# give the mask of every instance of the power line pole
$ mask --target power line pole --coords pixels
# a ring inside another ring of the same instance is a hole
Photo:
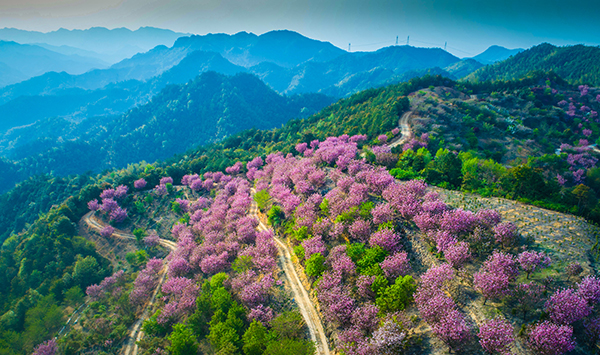
[[[351,43],[349,43],[349,47],[348,52],[351,52]]]
[[[396,36],[396,43],[394,44],[398,45],[398,36]]]
[[[409,43],[409,37],[411,36],[407,36],[406,46],[407,45],[408,47]]]

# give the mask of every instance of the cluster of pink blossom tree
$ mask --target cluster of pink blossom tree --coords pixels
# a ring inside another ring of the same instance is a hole
[[[373,301],[380,296],[390,280],[409,274],[411,270],[407,252],[403,251],[402,235],[385,224],[395,225],[399,220],[413,220],[449,262],[427,272],[423,277],[415,298],[421,315],[428,321],[437,335],[452,348],[456,348],[472,335],[465,316],[458,309],[453,300],[444,293],[443,286],[454,277],[454,270],[460,268],[473,258],[473,253],[485,255],[495,248],[509,248],[516,243],[518,234],[514,225],[507,222],[503,223],[500,215],[494,210],[481,210],[476,213],[460,209],[452,209],[440,200],[436,193],[427,192],[427,185],[423,181],[396,182],[385,169],[374,167],[358,158],[354,137],[343,136],[315,142],[297,144],[296,149],[303,157],[275,153],[249,164],[249,178],[255,181],[257,190],[267,190],[273,202],[281,207],[286,217],[295,223],[291,237],[309,275],[321,276],[317,284],[317,295],[327,321],[340,327],[340,343],[348,354],[373,349],[373,333],[377,328],[366,331],[353,323],[354,314],[365,307],[379,307]],[[510,294],[509,288],[521,268],[528,275],[549,264],[549,260],[543,253],[525,252],[517,258],[505,253],[495,252],[484,265],[475,280],[476,288],[487,298],[501,298]],[[348,241],[365,244],[366,250],[381,250],[383,255],[375,269],[362,266],[363,260],[353,260],[343,242]],[[494,334],[504,331],[506,339],[513,339],[503,319],[500,325],[490,321],[489,330],[481,333],[480,339],[490,345]],[[536,286],[523,286],[524,293],[537,291]],[[361,274],[367,270],[380,270],[379,273]]]
[[[200,290],[198,282],[205,277],[225,272],[230,275],[223,284],[248,311],[248,317],[267,324],[277,315],[269,305],[277,279],[277,252],[272,231],[257,232],[258,220],[249,214],[252,198],[249,180],[256,190],[267,195],[275,213],[278,209],[296,253],[316,288],[316,294],[326,321],[339,329],[337,343],[346,354],[389,353],[399,350],[407,338],[398,314],[413,297],[421,317],[432,327],[433,333],[454,350],[461,348],[472,336],[473,329],[450,295],[450,286],[459,270],[476,257],[487,259],[474,275],[473,286],[486,300],[499,300],[511,295],[524,315],[542,302],[545,288],[534,282],[516,283],[521,270],[528,278],[551,263],[544,253],[526,251],[516,255],[509,254],[519,237],[515,224],[502,221],[500,214],[492,210],[469,211],[448,206],[421,180],[398,183],[385,168],[371,165],[359,157],[358,144],[367,136],[344,136],[296,144],[298,155],[275,153],[253,159],[245,165],[239,162],[222,172],[186,175],[180,181],[192,190],[213,198],[201,197],[193,201],[178,198],[174,202],[182,212],[189,214],[189,222],[180,221],[171,228],[178,247],[168,256],[168,280],[161,288],[165,305],[158,320],[162,325],[179,321],[194,311]],[[558,291],[547,300],[545,307],[551,321],[530,326],[528,344],[542,354],[554,344],[556,349],[568,349],[572,341],[572,323],[585,319],[589,333],[600,327],[589,318],[595,304],[600,302],[600,284],[596,278],[586,277],[575,288]],[[413,222],[446,262],[423,273],[415,295],[409,286],[411,279],[403,279],[412,273],[410,251],[400,222]],[[508,353],[514,338],[512,325],[502,317],[482,322],[479,328],[479,341],[484,350]],[[140,304],[155,286],[161,265],[153,258],[139,274],[130,296],[131,304]],[[383,145],[372,148],[378,163],[383,164],[390,149]],[[89,207],[99,209],[115,200],[118,188],[103,197],[102,207],[97,201]],[[88,287],[88,294],[100,295],[101,284]],[[162,178],[160,186],[172,184],[172,178]],[[553,340],[542,339],[552,330],[556,330]],[[387,140],[386,136],[377,138],[382,144]],[[155,245],[157,237],[147,242]]]
[[[412,272],[407,252],[403,251],[403,235],[395,230],[394,220],[411,211],[404,207],[404,201],[424,191],[425,186],[421,183],[396,184],[393,177],[383,168],[374,167],[357,157],[357,142],[365,140],[364,136],[329,137],[322,142],[316,141],[298,144],[295,149],[303,156],[284,155],[280,153],[269,154],[263,163],[249,166],[250,178],[254,180],[258,191],[266,190],[274,203],[280,206],[286,217],[295,221],[292,236],[293,242],[309,276],[318,277],[317,296],[327,321],[341,328],[338,342],[348,355],[368,352],[385,353],[397,348],[406,338],[406,334],[399,323],[392,320],[381,321],[379,303],[389,308],[389,302],[374,302],[379,298],[394,302],[393,292],[400,292],[401,286],[393,281]],[[358,266],[345,245],[345,239],[354,242],[367,253],[358,260],[361,272],[374,272],[378,275],[360,275]],[[388,189],[390,202],[381,199],[382,193]]]
[[[273,288],[276,284],[277,252],[272,232],[257,232],[258,221],[249,214],[252,198],[250,194],[250,183],[241,177],[232,177],[219,172],[206,172],[201,178],[197,175],[185,175],[181,182],[197,192],[208,192],[212,190],[215,197],[211,199],[200,197],[194,202],[179,198],[174,201],[182,211],[190,215],[188,224],[181,221],[173,226],[171,232],[177,243],[177,248],[168,255],[168,281],[162,286],[163,300],[166,304],[157,320],[160,323],[169,324],[183,319],[194,311],[196,299],[199,294],[198,279],[202,276],[211,276],[225,271],[231,276],[227,279],[226,286],[248,310],[249,318],[264,321],[270,320],[275,316],[273,311],[268,305]],[[249,163],[249,172],[261,166],[261,161],[255,160]],[[229,172],[238,175],[242,166],[237,164]]]
[[[42,343],[35,347],[35,348],[32,355],[54,355],[58,353],[58,346],[55,339],[51,339]]]
[[[124,185],[120,185],[115,189],[107,189],[102,192],[100,196],[101,200],[100,204],[97,199],[92,200],[88,202],[88,208],[92,211],[98,211],[107,216],[110,222],[115,221],[113,222],[119,223],[123,222],[127,217],[127,210],[120,207],[118,201],[122,200],[127,196],[128,188]]]
[[[90,298],[91,301],[97,301],[111,295],[116,298],[122,293],[125,279],[125,275],[123,270],[120,270],[115,273],[109,277],[105,278],[100,284],[95,284],[87,287],[86,293]]]
[[[139,180],[134,181],[134,188],[140,190],[145,188],[147,184],[146,180],[142,178],[138,179]]]
[[[598,318],[590,317],[594,312],[596,306],[600,301],[600,279],[594,276],[586,276],[573,288],[560,289],[550,296],[545,305],[545,312],[549,315],[549,320],[534,324],[529,331],[528,338],[528,346],[537,353],[547,355],[564,354],[574,349],[576,345],[573,335],[573,325],[583,320],[584,331],[592,345],[600,338],[600,329],[598,325]]]
[[[458,309],[454,301],[446,294],[449,284],[455,276],[455,271],[449,264],[444,263],[439,266],[436,266],[429,269],[422,275],[421,281],[414,297],[419,313],[424,320],[428,322],[435,334],[448,345],[450,349],[457,350],[461,345],[465,345],[471,336],[471,329],[467,323],[466,318]]]
[[[137,306],[144,304],[150,297],[152,293],[158,284],[160,271],[163,266],[163,260],[155,258],[148,260],[144,269],[139,272],[134,282],[133,287],[129,295],[129,300],[132,305]]]

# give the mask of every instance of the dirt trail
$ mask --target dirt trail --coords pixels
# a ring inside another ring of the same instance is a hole
[[[138,352],[138,347],[137,342],[142,339],[144,334],[141,330],[142,325],[144,320],[148,318],[151,310],[154,304],[159,290],[161,286],[164,282],[166,277],[167,271],[166,265],[161,271],[160,279],[157,287],[154,291],[150,301],[145,307],[140,317],[136,321],[132,327],[125,348],[123,352],[124,355],[136,355]]]
[[[325,333],[324,328],[318,313],[315,308],[307,291],[302,284],[291,259],[291,253],[287,245],[284,243],[274,234],[276,243],[279,253],[279,260],[294,295],[294,300],[297,304],[309,330],[311,339],[316,345],[316,354],[323,355],[330,355],[330,350],[327,341],[327,337]],[[259,225],[257,229],[260,231],[265,231],[269,229],[261,220],[256,202],[253,200],[250,210],[250,214],[256,217],[259,221]],[[252,195],[256,191],[252,189]]]
[[[83,218],[85,223],[93,229],[99,232],[103,228],[108,224],[101,220],[96,217],[94,212],[88,212]],[[116,228],[112,235],[114,237],[125,239],[136,240],[136,237],[133,235],[117,229]],[[159,239],[159,244],[171,250],[175,250],[177,246],[176,242],[164,239]]]
[[[159,282],[149,302],[145,305],[141,316],[136,321],[131,328],[124,348],[122,352],[123,355],[137,355],[138,351],[138,347],[137,342],[143,338],[143,332],[141,329],[143,322],[149,316],[151,309],[155,302],[159,290],[165,280],[167,268],[166,264],[161,271]],[[99,232],[103,228],[108,224],[98,219],[93,212],[88,212],[83,218],[84,222],[91,228]],[[111,236],[124,239],[136,240],[135,236],[131,234],[116,229]],[[159,239],[159,244],[173,251],[177,246],[175,242],[163,239]]]
[[[399,121],[399,125],[401,129],[401,135],[395,138],[388,144],[389,148],[393,148],[397,146],[405,143],[412,135],[409,124],[409,120],[413,113],[413,111],[411,110],[404,113],[401,117]]]

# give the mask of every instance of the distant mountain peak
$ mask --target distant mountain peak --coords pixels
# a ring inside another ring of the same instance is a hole
[[[323,62],[331,60],[347,52],[328,42],[320,41],[306,37],[296,32],[288,30],[273,30],[260,35],[244,32],[239,32],[233,35],[221,33],[201,35],[195,35],[180,38],[175,42],[174,47],[190,51],[210,51],[218,53],[234,64],[246,67],[257,65],[265,61],[270,61],[282,67],[291,68],[308,61]]]
[[[483,64],[492,64],[506,59],[513,55],[517,54],[525,50],[521,48],[510,49],[497,45],[492,45],[483,52],[476,56],[472,58]]]

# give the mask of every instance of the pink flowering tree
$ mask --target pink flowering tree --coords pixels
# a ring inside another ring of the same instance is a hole
[[[406,331],[402,328],[401,324],[393,319],[389,319],[382,324],[373,334],[371,341],[371,345],[373,350],[377,351],[377,353],[387,355],[400,354],[407,340],[407,336]]]
[[[586,300],[574,290],[569,288],[556,291],[545,304],[545,309],[553,323],[569,325],[588,316],[591,312],[591,308]]]
[[[146,187],[147,183],[145,179],[141,178],[135,181],[134,182],[134,188],[140,190]]]
[[[371,247],[379,246],[385,250],[391,253],[398,252],[401,248],[401,236],[391,229],[384,228],[371,235],[369,242]]]
[[[105,238],[111,237],[115,230],[112,226],[108,225],[105,225],[100,231],[100,235]]]
[[[159,236],[155,233],[151,233],[142,239],[145,246],[151,248],[155,247],[159,245],[160,240]]]
[[[495,235],[496,242],[500,244],[505,246],[513,244],[518,236],[516,227],[513,223],[509,222],[504,222],[506,223],[501,223],[496,226],[493,230]]]
[[[540,304],[543,298],[544,293],[545,289],[542,285],[537,284],[533,282],[527,283],[521,283],[517,284],[512,294],[512,298],[516,301],[516,310],[522,312],[524,320],[526,319],[527,313],[533,311],[540,309]]]
[[[490,353],[498,353],[503,355],[512,354],[510,348],[515,339],[513,333],[513,326],[504,318],[497,317],[491,320],[484,321],[479,327],[479,341],[484,350]]]
[[[457,310],[451,310],[438,322],[434,324],[432,328],[435,335],[440,338],[443,342],[447,344],[449,348],[455,351],[460,350],[460,347],[465,345],[471,337],[471,330],[467,323],[464,315]]]
[[[583,277],[583,279],[578,285],[577,293],[583,298],[591,305],[600,303],[600,279],[595,276],[590,276]]]
[[[165,296],[167,303],[157,320],[159,324],[165,324],[193,311],[196,305],[196,299],[198,296],[198,287],[193,280],[183,277],[174,277],[168,279],[162,286],[161,291]]]
[[[494,252],[484,263],[481,269],[474,274],[473,284],[475,289],[482,293],[484,297],[484,304],[490,299],[498,300],[508,295],[510,290],[510,282],[515,279],[518,273],[514,256],[500,252]]]
[[[387,256],[384,260],[380,265],[385,275],[389,279],[395,279],[401,276],[407,275],[411,270],[410,264],[408,260],[408,256],[406,252],[397,252],[397,253]]]
[[[535,354],[546,355],[560,355],[572,351],[576,345],[573,339],[573,329],[571,326],[554,324],[548,321],[544,321],[533,326],[529,333],[528,342],[529,348],[534,351]]]
[[[444,257],[453,268],[458,269],[462,267],[467,261],[471,259],[472,256],[469,248],[469,244],[461,241],[451,245],[444,251]]]
[[[130,303],[135,306],[143,304],[150,296],[158,284],[159,273],[163,265],[163,260],[154,258],[148,261],[144,269],[138,273],[136,280],[134,282],[134,286],[129,296]]]
[[[35,347],[35,348],[32,355],[53,355],[57,354],[58,350],[58,347],[56,342],[53,338],[42,343]]]
[[[534,270],[550,266],[551,260],[546,254],[542,252],[529,251],[525,251],[518,255],[517,260],[522,268],[526,273],[528,279],[530,275]]]
[[[89,201],[87,205],[90,210],[96,212],[94,211],[98,211],[100,208],[100,206],[97,199],[92,199],[94,200]]]
[[[452,299],[438,289],[419,288],[413,296],[421,317],[430,324],[434,324],[438,322],[450,311],[456,309],[456,305]]]
[[[359,329],[365,333],[371,333],[378,325],[380,321],[378,317],[379,309],[376,305],[368,303],[361,307],[355,309],[352,314],[351,321],[352,325],[356,328]]]

